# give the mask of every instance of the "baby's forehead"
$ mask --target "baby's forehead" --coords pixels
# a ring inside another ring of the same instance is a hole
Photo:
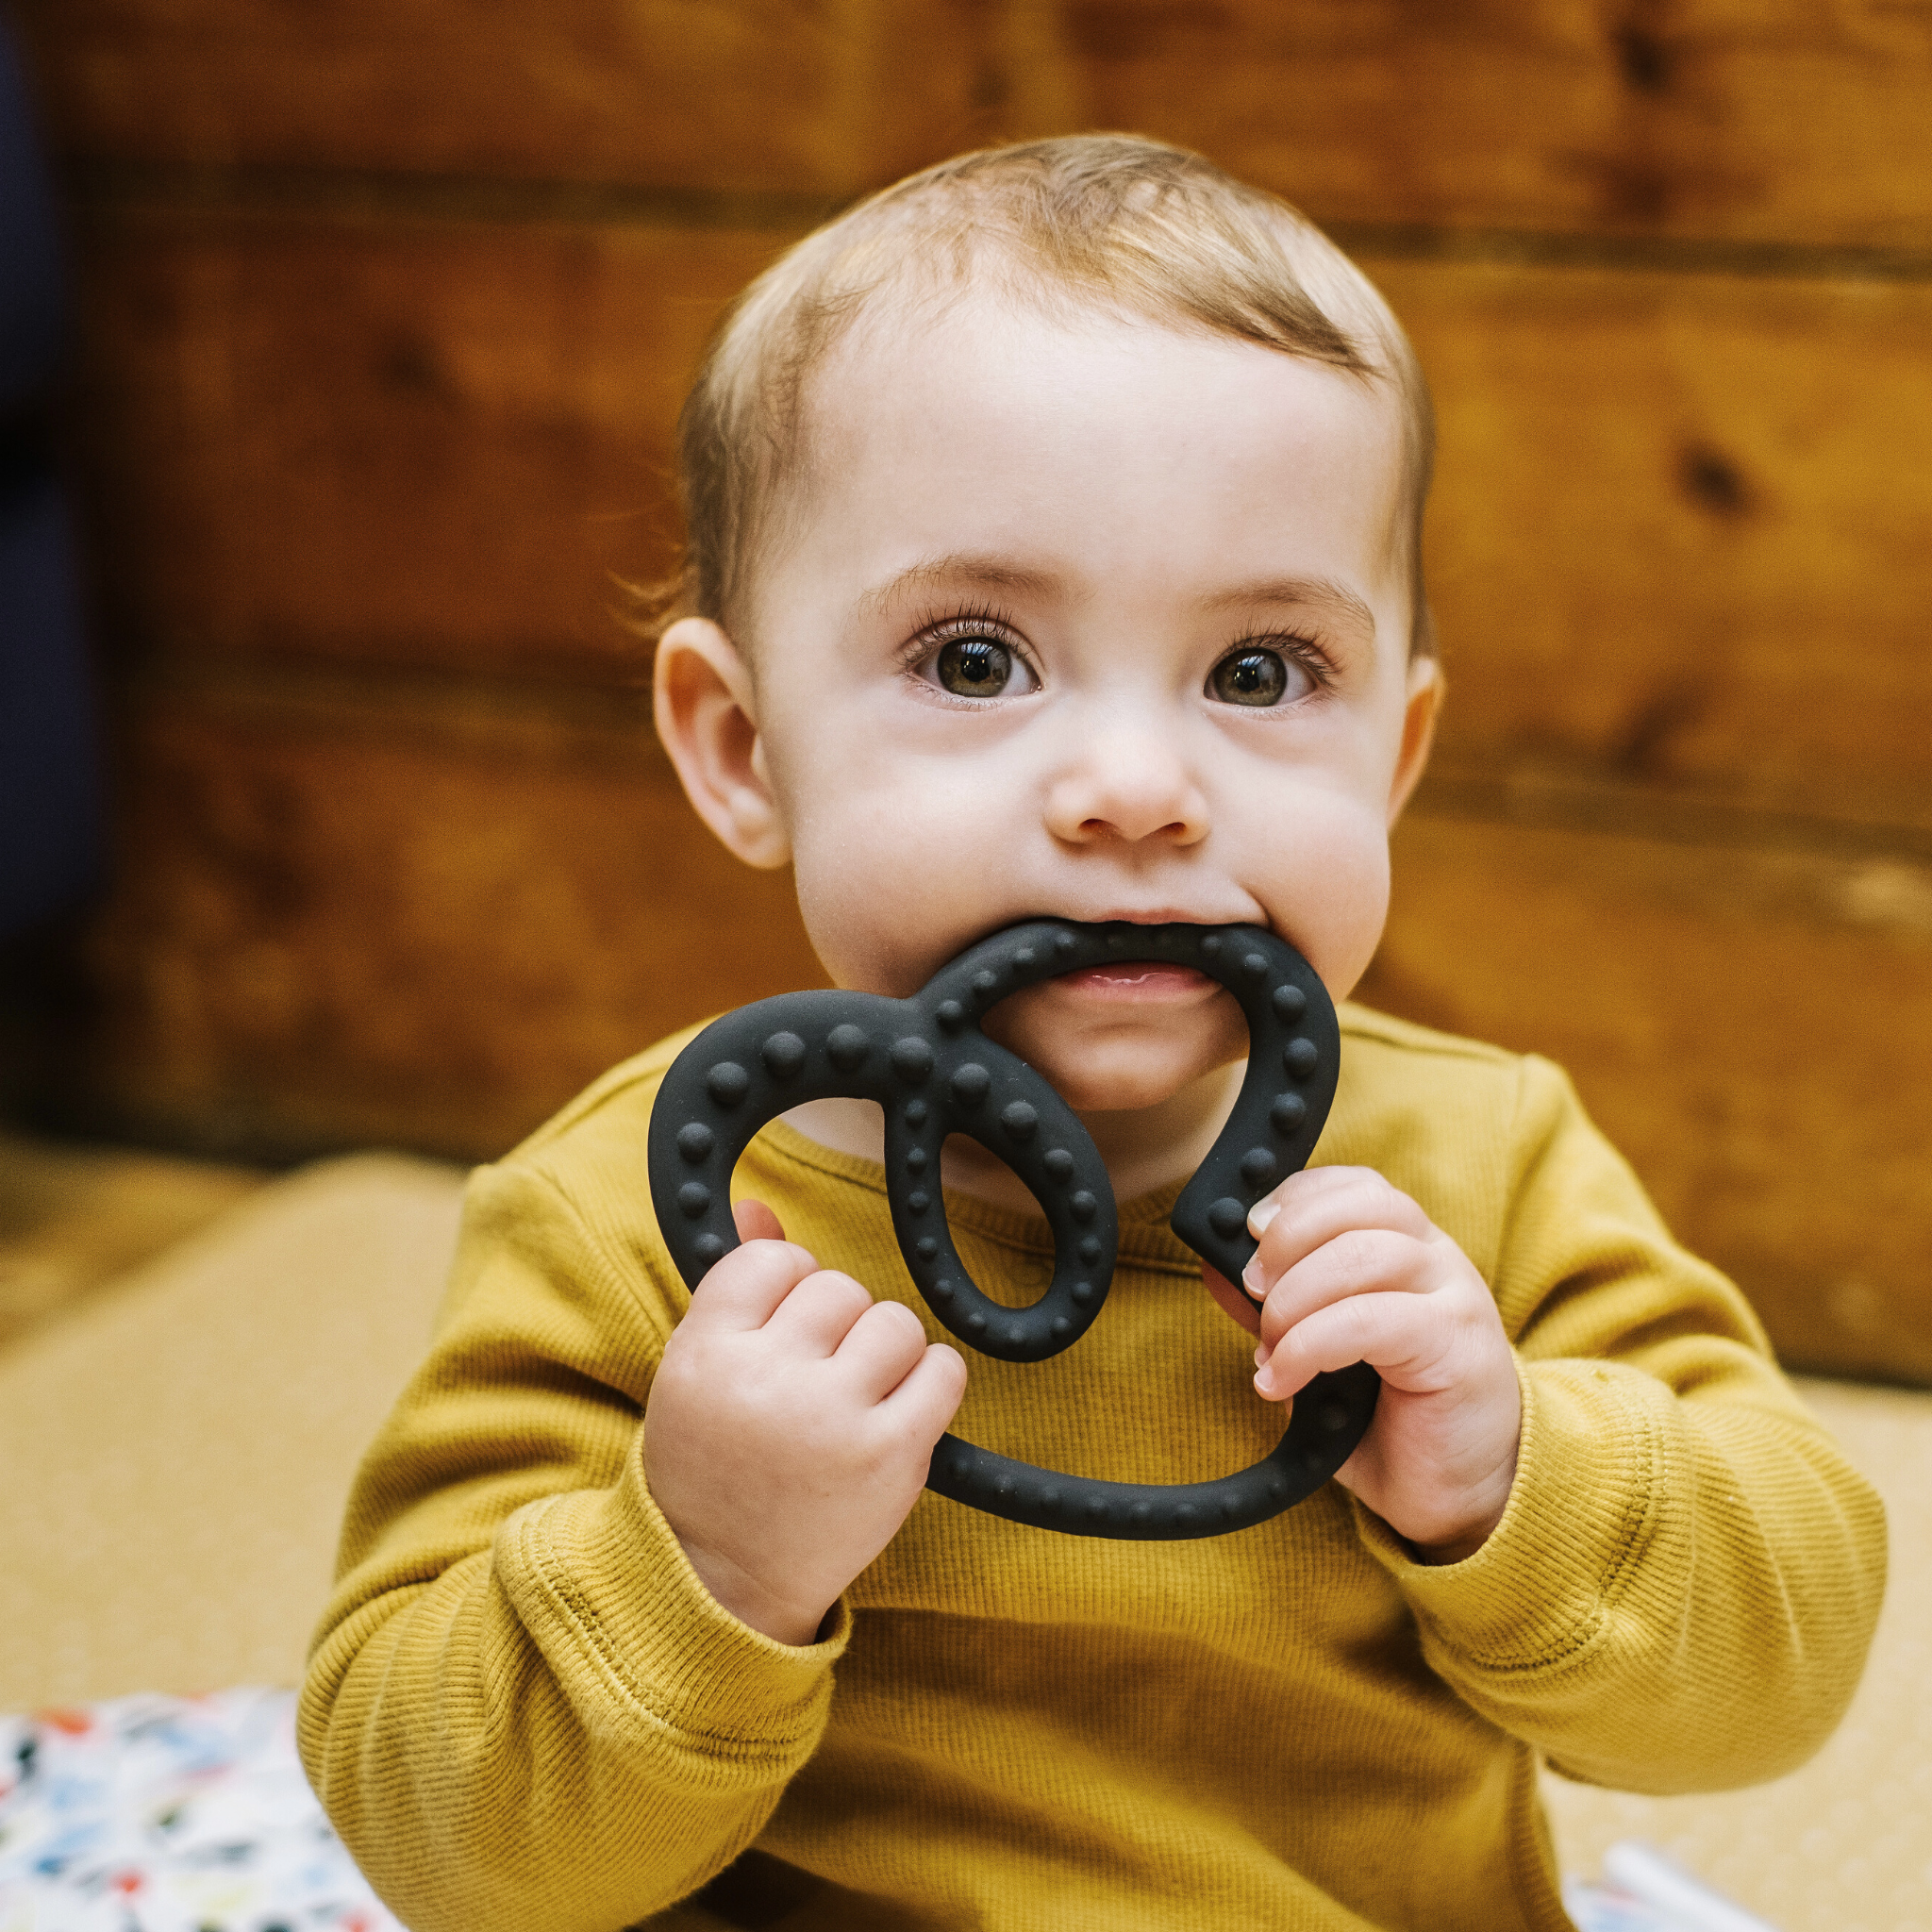
[[[1174,410],[1175,436],[1212,433],[1209,405],[1243,389],[1277,387],[1285,365],[1316,378],[1304,389],[1351,405],[1332,413],[1371,453],[1399,446],[1404,403],[1396,386],[1374,372],[1341,369],[1179,316],[1125,307],[1084,291],[1060,289],[1025,276],[978,285],[914,280],[879,289],[812,364],[799,372],[793,428],[800,457],[813,444],[848,441],[887,415],[924,405],[934,416],[971,408],[994,417],[1140,384],[1193,385],[1202,407]],[[1211,366],[1211,384],[1197,378]]]

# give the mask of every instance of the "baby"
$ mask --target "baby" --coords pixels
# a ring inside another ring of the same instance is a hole
[[[474,1186],[434,1348],[363,1467],[302,1703],[305,1761],[343,1838],[412,1932],[614,1932],[626,1927],[1563,1928],[1537,1768],[1653,1792],[1743,1784],[1788,1770],[1825,1737],[1855,1686],[1883,1588],[1879,1507],[1784,1385],[1738,1291],[1679,1248],[1554,1067],[1343,1007],[1341,1086],[1316,1159],[1255,1208],[1258,1252],[1239,1284],[1204,1273],[1165,1220],[1234,1102],[1247,1034],[1231,996],[1190,969],[1127,964],[1073,974],[1009,997],[986,1024],[1081,1113],[1122,1202],[1120,1261],[1104,1315],[1079,1346],[1034,1367],[960,1358],[920,1303],[891,1237],[874,1107],[822,1099],[769,1126],[740,1164],[740,1246],[687,1295],[655,1226],[643,1177],[652,1097],[683,1036],[620,1066]],[[719,336],[684,417],[689,568],[657,656],[658,727],[698,815],[748,864],[793,867],[807,930],[837,984],[904,997],[966,944],[1026,917],[1265,925],[1292,942],[1342,1002],[1377,947],[1389,901],[1388,833],[1424,766],[1441,691],[1420,575],[1432,428],[1424,383],[1399,327],[1368,282],[1300,216],[1188,155],[1133,139],[1088,137],[965,157],[888,190],[802,242],[746,291]],[[1373,1426],[1333,1484],[1260,1527],[1190,1542],[1111,1542],[1018,1526],[922,1491],[942,1431],[1056,1470],[1166,1484],[1221,1476],[1265,1455],[1309,1378],[1365,1358],[1383,1380]],[[941,1162],[956,1238],[976,1281],[1018,1304],[1045,1285],[1050,1242],[1030,1195],[975,1142],[951,1142]]]

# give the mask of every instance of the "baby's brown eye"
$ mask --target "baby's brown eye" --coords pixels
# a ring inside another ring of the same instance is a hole
[[[1012,654],[1006,645],[993,639],[975,636],[952,640],[942,646],[938,656],[935,667],[939,683],[948,691],[962,696],[988,697],[1001,694],[1011,680],[1014,667]]]
[[[1224,703],[1254,707],[1271,707],[1279,702],[1289,687],[1288,670],[1280,654],[1271,649],[1253,648],[1237,652],[1217,663],[1208,680],[1208,693]]]

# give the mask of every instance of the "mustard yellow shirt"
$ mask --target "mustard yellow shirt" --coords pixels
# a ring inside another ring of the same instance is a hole
[[[1524,1434],[1508,1512],[1476,1555],[1431,1569],[1336,1484],[1256,1529],[1177,1544],[1085,1540],[1008,1524],[926,1492],[813,1647],[788,1648],[743,1626],[708,1598],[652,1500],[641,1467],[639,1422],[664,1343],[689,1302],[650,1212],[643,1157],[652,1096],[683,1035],[619,1067],[470,1189],[458,1256],[429,1354],[366,1459],[348,1508],[336,1591],[315,1641],[300,1711],[304,1762],[341,1836],[411,1932],[614,1932],[624,1926],[1095,1932],[1199,1926],[1491,1932],[1566,1926],[1536,1790],[1540,1755],[1569,1775],[1657,1793],[1740,1785],[1789,1770],[1827,1736],[1854,1689],[1884,1588],[1881,1508],[1787,1387],[1738,1291],[1678,1247],[1556,1068],[1345,1008],[1341,1090],[1316,1159],[1378,1168],[1457,1241],[1491,1287],[1521,1364]],[[1253,1394],[1251,1344],[1202,1291],[1197,1261],[1164,1226],[1174,1191],[1123,1205],[1120,1263],[1107,1308],[1083,1342],[1043,1365],[973,1357],[958,1434],[1041,1466],[1133,1481],[1196,1481],[1250,1464],[1278,1439],[1282,1416]],[[925,1314],[895,1249],[877,1166],[822,1148],[778,1123],[753,1143],[738,1175],[819,1258]],[[967,1266],[1025,1297],[1049,1276],[1044,1223],[957,1196],[947,1206]]]

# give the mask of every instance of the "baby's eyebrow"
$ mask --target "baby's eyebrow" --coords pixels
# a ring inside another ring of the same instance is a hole
[[[883,614],[908,595],[947,589],[981,589],[1041,596],[1059,589],[1058,579],[1049,574],[1023,567],[994,553],[958,553],[921,560],[858,595],[856,606],[862,615]]]
[[[1268,606],[1310,608],[1342,626],[1357,628],[1373,639],[1376,625],[1372,608],[1345,585],[1324,577],[1277,577],[1252,581],[1220,590],[1203,601],[1208,608],[1250,608]]]

